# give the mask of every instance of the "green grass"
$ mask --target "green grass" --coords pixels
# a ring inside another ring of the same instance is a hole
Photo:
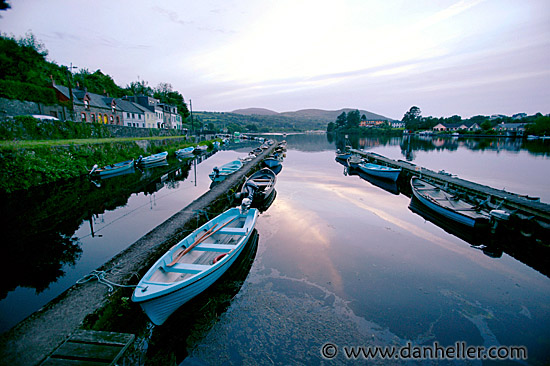
[[[107,143],[130,142],[144,140],[154,141],[174,139],[181,139],[183,136],[162,136],[160,137],[148,137],[114,138],[98,138],[76,139],[43,140],[21,140],[11,141],[4,140],[0,141],[0,148],[22,148],[26,149],[38,147],[51,147],[73,145],[80,145],[103,144]],[[192,143],[187,143],[188,146],[195,145]]]

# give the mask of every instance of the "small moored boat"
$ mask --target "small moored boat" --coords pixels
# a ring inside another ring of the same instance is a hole
[[[393,168],[376,164],[370,163],[361,163],[363,164],[358,164],[358,168],[364,172],[380,178],[396,181],[401,171],[401,168]]]
[[[195,155],[196,154],[200,154],[207,151],[208,147],[207,145],[197,145],[194,150]]]
[[[164,152],[159,153],[145,157],[140,156],[136,162],[136,164],[140,165],[155,164],[163,161],[166,160],[167,156],[168,156],[168,152],[164,151]]]
[[[175,153],[177,157],[182,158],[189,158],[194,156],[194,153],[195,147],[192,146],[177,150]]]
[[[358,155],[354,154],[348,158],[347,161],[348,167],[351,168],[355,169],[359,167],[359,164],[363,163],[364,161],[362,157]]]
[[[105,166],[101,168],[98,167],[96,163],[89,174],[92,176],[96,176],[105,177],[122,173],[132,169],[134,166],[134,159]]]
[[[252,204],[256,206],[264,201],[273,193],[277,177],[275,173],[270,168],[262,168],[254,173],[245,181],[237,198],[251,198]]]
[[[346,146],[344,150],[345,151],[343,151],[339,149],[336,152],[336,159],[340,159],[346,161],[352,156],[351,150],[351,146]]]
[[[454,195],[437,186],[417,177],[411,177],[411,186],[414,197],[427,207],[439,214],[458,223],[471,227],[476,227],[489,224],[490,216],[474,205],[468,203],[458,198]]]
[[[273,168],[281,164],[282,159],[282,155],[276,152],[275,153],[269,156],[263,160],[263,164],[269,168]]]
[[[132,296],[132,300],[140,305],[152,322],[157,325],[162,325],[171,314],[184,304],[205,290],[217,280],[234,263],[252,234],[258,214],[258,210],[253,208],[249,209],[236,207],[228,210],[200,227],[166,252],[147,272],[139,282]]]
[[[224,180],[228,176],[240,169],[243,165],[242,161],[238,160],[234,160],[234,161],[227,163],[223,165],[219,168],[215,166],[213,170],[209,175],[212,181],[216,182]]]

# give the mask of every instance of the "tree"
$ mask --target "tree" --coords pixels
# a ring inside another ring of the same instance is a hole
[[[333,132],[335,128],[335,123],[333,122],[329,122],[327,126],[327,133]]]
[[[73,75],[74,83],[78,82],[80,88],[86,88],[89,92],[101,95],[108,94],[110,97],[117,98],[123,97],[125,93],[124,89],[120,88],[109,75],[105,75],[100,69],[96,70],[94,73],[90,73],[87,69],[82,69]]]
[[[126,87],[128,94],[137,96],[140,95],[152,97],[154,92],[153,93],[153,88],[150,87],[147,82],[143,80],[141,81],[138,80],[137,82],[131,82],[129,86]]]
[[[347,120],[347,116],[345,111],[344,111],[337,117],[336,122],[336,127],[339,128],[340,128],[346,125]]]
[[[250,132],[256,132],[258,131],[258,127],[257,124],[251,123],[246,125],[246,129]]]
[[[526,132],[529,134],[541,135],[545,135],[550,136],[550,116],[546,116],[540,115],[541,116],[537,117],[534,123],[531,123],[526,126]]]
[[[416,106],[412,106],[408,112],[406,112],[402,120],[405,124],[405,128],[409,130],[415,130],[419,128],[419,125],[421,121],[421,109]]]
[[[353,111],[350,111],[347,115],[346,127],[349,128],[355,128],[359,127],[360,119],[360,112],[357,110]]]
[[[5,0],[0,0],[0,10],[6,10],[11,8],[10,4]]]
[[[492,129],[493,126],[489,120],[484,120],[480,125],[480,126],[484,131],[488,131]]]
[[[154,90],[153,97],[157,98],[163,103],[164,103],[176,106],[178,108],[178,112],[185,120],[190,114],[190,113],[182,95],[178,92],[172,90],[171,84],[167,83],[160,83]]]

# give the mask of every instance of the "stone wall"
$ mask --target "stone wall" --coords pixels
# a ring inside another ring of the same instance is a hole
[[[23,115],[49,115],[57,117],[61,120],[65,120],[69,115],[65,107],[58,105],[46,105],[39,103],[26,101],[22,101],[3,98],[0,98],[0,117]]]

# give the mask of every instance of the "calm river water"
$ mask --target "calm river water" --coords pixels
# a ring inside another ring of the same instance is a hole
[[[550,279],[538,260],[519,248],[483,251],[473,247],[467,238],[412,211],[410,197],[399,192],[399,186],[384,184],[351,174],[333,158],[337,144],[323,135],[289,135],[287,153],[276,185],[277,195],[271,206],[259,216],[256,228],[258,235],[241,267],[221,281],[227,286],[214,289],[214,294],[184,306],[162,327],[143,326],[148,331],[138,337],[137,346],[152,359],[167,359],[183,365],[221,364],[354,364],[344,353],[350,347],[424,345],[452,345],[462,341],[468,346],[526,346],[529,359],[519,364],[543,364],[550,360]],[[129,193],[117,209],[115,203],[101,214],[93,214],[91,222],[80,212],[75,232],[62,234],[74,240],[65,244],[52,283],[28,280],[8,285],[0,305],[1,323],[4,331],[130,244],[208,189],[208,175],[212,167],[246,154],[251,149],[244,147],[236,150],[219,152],[198,164],[196,181],[193,166],[178,178],[159,183],[146,194],[142,192]],[[443,169],[462,178],[550,201],[550,143],[500,139],[454,139],[420,140],[416,138],[368,138],[352,142],[355,146],[396,159],[406,160],[436,171]],[[323,359],[322,348],[329,343],[334,346],[335,356],[330,360]],[[79,243],[73,254],[66,254],[71,242]],[[462,361],[457,364],[482,364],[479,360]],[[482,238],[482,243],[496,245],[492,238]],[[216,301],[224,303],[211,311],[209,306]]]

